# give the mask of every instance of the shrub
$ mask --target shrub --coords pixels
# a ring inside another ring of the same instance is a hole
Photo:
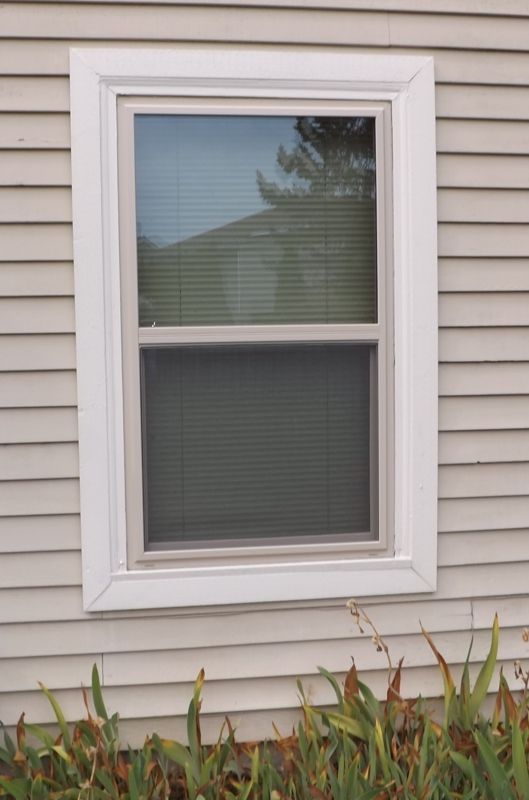
[[[502,674],[491,719],[482,714],[482,705],[489,688],[497,658],[499,627],[495,617],[489,654],[471,689],[467,656],[458,692],[448,666],[427,632],[423,632],[438,662],[444,682],[444,718],[435,720],[423,699],[407,700],[400,696],[401,663],[393,670],[386,646],[373,626],[375,645],[386,652],[390,667],[386,701],[380,702],[359,678],[353,663],[342,688],[331,674],[319,668],[336,693],[336,707],[327,711],[311,706],[298,683],[304,718],[292,736],[258,744],[238,744],[228,720],[214,746],[202,747],[200,735],[200,697],[205,673],[198,675],[187,716],[188,746],[152,735],[138,751],[121,752],[117,714],[109,716],[104,703],[97,668],[93,668],[91,693],[95,716],[90,709],[87,692],[83,690],[87,716],[70,730],[59,705],[47,688],[41,687],[54,709],[59,729],[57,738],[38,726],[25,723],[23,714],[17,726],[16,743],[6,735],[0,758],[4,765],[0,780],[0,795],[18,800],[53,800],[60,797],[81,800],[178,800],[384,800],[441,800],[445,798],[496,800],[527,800],[529,796],[528,744],[529,728],[527,685],[519,698],[513,696]],[[359,623],[372,623],[353,603],[352,611]],[[27,743],[27,732],[41,744],[36,748]]]

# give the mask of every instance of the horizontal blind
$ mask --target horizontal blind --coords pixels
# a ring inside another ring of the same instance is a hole
[[[370,118],[316,117],[185,116],[184,115],[137,115],[135,119],[135,148],[139,314],[141,326],[231,324],[376,323],[376,238],[374,120]]]
[[[195,345],[142,348],[145,513],[148,547],[197,542],[308,536],[323,536],[362,532],[370,539],[370,365],[373,347],[359,344],[287,344],[275,345]]]

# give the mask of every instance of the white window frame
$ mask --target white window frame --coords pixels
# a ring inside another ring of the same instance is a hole
[[[74,244],[78,386],[83,592],[85,610],[95,611],[303,600],[321,598],[431,592],[436,588],[437,552],[437,317],[435,131],[433,62],[432,58],[385,55],[358,55],[346,52],[275,52],[269,49],[235,49],[210,47],[169,50],[72,49],[70,59]],[[329,548],[307,558],[294,550],[288,558],[225,559],[167,564],[145,561],[141,568],[131,568],[127,550],[120,261],[118,98],[122,97],[247,98],[266,104],[290,99],[297,102],[383,102],[391,105],[391,243],[393,269],[394,451],[392,552],[379,554],[366,543],[364,554]]]

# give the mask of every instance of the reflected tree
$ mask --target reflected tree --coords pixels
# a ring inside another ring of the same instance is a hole
[[[271,180],[258,170],[255,176],[261,199],[271,208],[270,213],[278,222],[272,235],[282,254],[272,266],[278,278],[276,309],[279,315],[292,322],[292,308],[301,319],[328,322],[368,322],[374,320],[376,297],[375,243],[376,239],[374,118],[360,117],[297,117],[294,125],[296,141],[289,151],[281,144],[277,151],[276,162],[281,174],[278,180]]]
[[[339,197],[373,198],[375,189],[374,119],[362,117],[298,117],[295,123],[296,143],[289,153],[282,144],[278,149],[276,159],[285,179],[282,184],[266,179],[261,171],[257,171],[257,185],[262,198],[268,205],[277,206],[286,200],[299,199],[315,196],[320,198]]]

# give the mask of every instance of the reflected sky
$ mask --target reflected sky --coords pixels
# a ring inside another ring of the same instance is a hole
[[[135,120],[135,154],[137,233],[159,246],[175,243],[269,208],[260,196],[256,180],[257,169],[280,186],[286,185],[285,176],[276,159],[279,144],[291,151],[297,141],[294,117],[225,117],[169,115],[136,115]]]

